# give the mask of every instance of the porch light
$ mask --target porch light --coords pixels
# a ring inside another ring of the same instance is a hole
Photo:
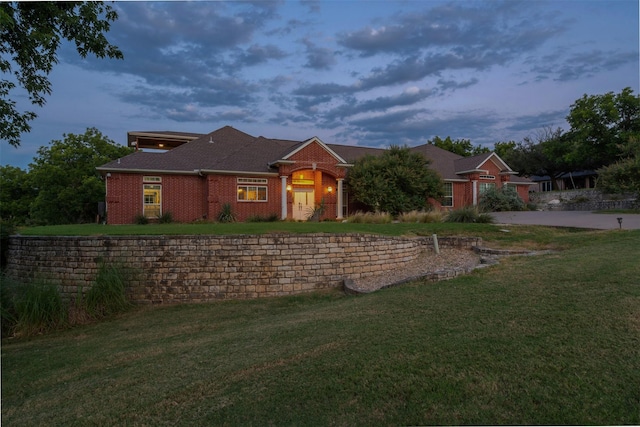
[[[292,186],[291,185],[287,185],[286,188],[287,191],[291,191],[292,190]]]
[[[328,193],[332,193],[333,189],[330,185],[327,189]]]

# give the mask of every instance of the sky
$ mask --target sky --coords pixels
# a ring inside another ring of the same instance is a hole
[[[569,129],[565,119],[573,103],[584,95],[618,93],[627,86],[639,93],[639,0],[489,1],[332,1],[174,2],[109,2],[119,14],[106,37],[123,51],[124,60],[80,58],[72,43],[65,43],[58,52],[58,62],[49,76],[53,91],[44,107],[31,106],[23,93],[12,93],[21,110],[31,109],[39,115],[17,149],[0,140],[0,164],[28,168],[39,148],[70,133],[81,134],[92,126],[117,143],[126,145],[127,131],[177,131],[207,133],[228,125],[255,136],[302,141],[315,136],[327,143],[380,147],[423,144],[435,137],[471,140],[472,144],[492,148],[497,141],[519,141],[548,127]]]

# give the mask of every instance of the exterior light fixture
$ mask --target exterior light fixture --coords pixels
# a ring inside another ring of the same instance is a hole
[[[158,146],[160,147],[158,148],[163,148],[164,146],[163,142],[162,144],[161,142]]]
[[[291,185],[287,185],[286,189],[287,191],[291,191],[292,190],[292,186]]]
[[[333,189],[330,185],[327,189],[328,193],[332,193]]]

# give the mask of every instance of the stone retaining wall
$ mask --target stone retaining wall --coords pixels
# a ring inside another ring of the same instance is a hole
[[[21,281],[39,277],[61,284],[61,292],[65,298],[74,298],[80,289],[85,291],[92,285],[101,262],[111,263],[120,262],[135,269],[137,276],[131,283],[128,291],[132,300],[138,303],[158,303],[201,302],[216,299],[240,299],[287,295],[342,286],[343,280],[368,277],[389,269],[400,268],[413,260],[423,251],[433,250],[432,237],[411,238],[352,234],[333,235],[315,234],[270,234],[255,236],[136,236],[46,237],[12,236],[9,242],[7,275]],[[482,245],[479,238],[454,238],[439,237],[438,241],[440,248],[455,247],[469,248]]]
[[[637,202],[633,194],[619,195],[611,195],[605,194],[595,189],[582,189],[580,190],[570,190],[547,192],[536,192],[531,194],[530,199],[541,210],[587,211],[618,209],[633,209],[637,207]]]

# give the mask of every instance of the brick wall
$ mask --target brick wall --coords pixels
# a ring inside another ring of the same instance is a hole
[[[430,237],[410,238],[352,234],[334,235],[302,234],[274,234],[255,236],[132,236],[47,237],[14,236],[10,237],[7,275],[22,281],[35,277],[43,277],[60,284],[63,295],[68,298],[76,296],[80,286],[85,291],[95,279],[100,262],[122,262],[136,270],[138,274],[128,290],[131,299],[139,303],[161,303],[200,302],[217,299],[243,299],[296,294],[320,289],[340,287],[345,279],[364,278],[389,269],[401,268],[425,250],[432,250],[433,243]],[[441,248],[480,246],[481,238],[441,238],[438,243]]]

